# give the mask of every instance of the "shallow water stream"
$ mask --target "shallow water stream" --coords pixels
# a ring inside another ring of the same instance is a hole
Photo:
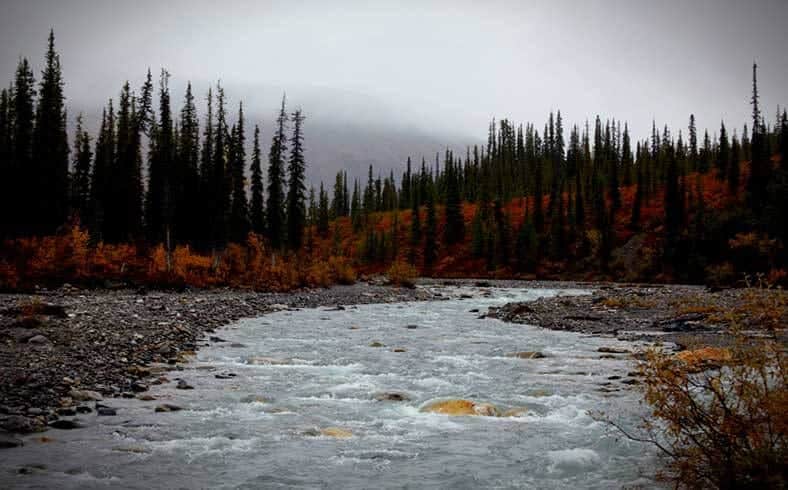
[[[117,417],[80,416],[88,428],[45,432],[52,442],[40,442],[41,434],[25,437],[25,447],[0,452],[0,488],[488,488],[618,488],[629,485],[654,486],[642,473],[654,465],[654,453],[649,448],[623,439],[589,416],[589,411],[605,411],[625,425],[634,425],[643,411],[638,394],[610,376],[625,378],[635,365],[624,356],[603,360],[597,349],[603,346],[633,348],[629,343],[478,318],[489,306],[557,294],[583,294],[576,290],[467,288],[440,288],[448,301],[358,306],[335,312],[326,308],[280,312],[231,324],[215,334],[226,340],[201,349],[193,362],[167,375],[170,379],[183,378],[194,390],[177,390],[174,382],[151,388],[156,401],[113,399],[104,403],[118,409]],[[493,403],[499,410],[522,409],[519,417],[452,416],[420,412],[425,403],[448,397]],[[540,351],[547,356],[538,360],[506,357],[516,351]],[[375,396],[383,392],[405,393],[409,401],[378,401]],[[335,426],[353,434],[348,439],[322,435],[320,430]],[[182,412],[154,413],[154,406],[168,402],[183,407]]]

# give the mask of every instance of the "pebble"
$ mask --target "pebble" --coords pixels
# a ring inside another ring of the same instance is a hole
[[[182,379],[180,380],[179,380],[176,386],[177,389],[186,390],[190,390],[195,388],[187,382],[186,381]]]

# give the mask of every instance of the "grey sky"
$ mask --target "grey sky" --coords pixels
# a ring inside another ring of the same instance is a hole
[[[746,122],[749,112],[750,64],[758,58],[764,106],[771,122],[777,104],[788,103],[788,0],[577,1],[406,1],[388,2],[314,1],[199,1],[3,0],[0,15],[0,80],[9,81],[20,54],[41,65],[48,27],[54,26],[66,76],[69,105],[98,113],[103,102],[116,95],[125,78],[138,84],[147,67],[167,67],[173,77],[174,99],[179,105],[184,81],[190,79],[201,94],[210,82],[220,78],[227,85],[230,101],[251,100],[270,111],[283,90],[308,113],[337,114],[338,120],[363,122],[373,120],[461,138],[482,139],[490,117],[510,117],[518,121],[534,121],[539,129],[550,110],[560,109],[569,124],[599,115],[630,121],[636,137],[646,137],[653,119],[678,129],[685,127],[689,112],[695,112],[699,125],[716,130],[722,117],[735,128]]]

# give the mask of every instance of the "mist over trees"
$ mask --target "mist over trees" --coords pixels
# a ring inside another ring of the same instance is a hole
[[[88,134],[81,115],[66,114],[64,83],[53,32],[49,36],[43,71],[38,82],[26,58],[21,59],[9,88],[0,91],[0,171],[3,175],[0,208],[0,236],[4,239],[52,235],[77,224],[89,231],[92,244],[109,243],[163,244],[168,251],[181,244],[214,255],[232,244],[244,244],[253,233],[274,253],[315,255],[324,241],[331,254],[347,255],[370,268],[405,260],[427,273],[524,275],[596,272],[624,279],[626,264],[640,264],[633,278],[698,282],[736,273],[743,262],[758,271],[786,269],[788,170],[788,114],[778,109],[774,122],[767,122],[760,105],[756,65],[752,72],[752,119],[738,130],[721,122],[717,132],[700,137],[694,116],[689,114],[687,128],[659,128],[654,121],[649,139],[634,140],[626,122],[597,117],[581,126],[565,127],[560,111],[549,114],[541,132],[534,123],[519,124],[507,119],[490,121],[486,143],[457,152],[449,148],[416,164],[409,157],[400,176],[380,174],[370,165],[364,181],[340,171],[333,182],[308,190],[305,179],[305,116],[301,108],[289,113],[283,96],[265,160],[261,125],[246,120],[242,104],[229,109],[224,89],[219,83],[207,90],[207,113],[198,115],[191,83],[178,103],[169,90],[170,73],[162,69],[156,82],[149,70],[141,88],[123,84],[117,97],[106,102],[97,134]],[[69,117],[76,121],[76,131],[70,144],[65,129]],[[252,129],[251,156],[246,150]]]

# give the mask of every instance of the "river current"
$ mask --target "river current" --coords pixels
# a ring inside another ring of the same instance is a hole
[[[625,439],[589,414],[601,411],[632,428],[644,413],[638,392],[620,383],[635,366],[626,356],[603,356],[599,347],[634,347],[616,340],[479,318],[491,306],[561,294],[585,294],[581,290],[436,288],[449,300],[283,311],[234,323],[215,333],[225,341],[201,348],[193,362],[167,374],[173,382],[153,387],[150,392],[158,400],[113,399],[103,402],[117,409],[117,416],[81,415],[86,429],[50,431],[25,437],[25,446],[0,453],[0,488],[403,488],[610,488],[655,486],[648,476],[656,461],[651,448]],[[519,417],[451,416],[420,411],[429,402],[453,398],[494,404],[500,412],[513,409]],[[166,402],[184,408],[179,412],[156,413],[153,408]],[[541,352],[544,358],[526,359],[506,356],[521,351]],[[394,392],[405,396],[403,401],[378,401],[378,395]],[[176,389],[179,377],[195,389]]]

